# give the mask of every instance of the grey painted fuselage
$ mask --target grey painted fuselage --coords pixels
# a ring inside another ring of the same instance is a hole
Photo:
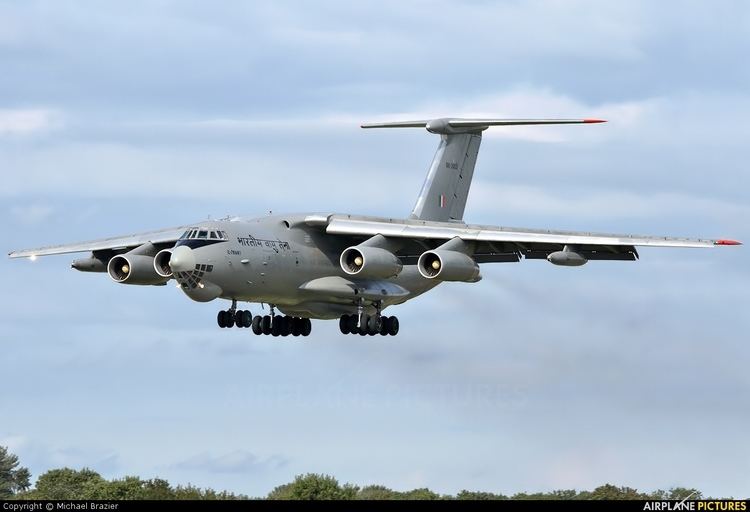
[[[273,304],[287,314],[314,318],[329,319],[345,314],[357,313],[356,291],[350,296],[327,288],[300,289],[304,284],[331,277],[366,287],[385,287],[391,282],[409,293],[383,294],[381,298],[383,307],[402,303],[423,293],[438,285],[440,281],[428,280],[421,276],[415,265],[406,265],[397,276],[383,280],[357,280],[344,273],[339,262],[340,253],[349,245],[350,240],[329,236],[317,229],[306,225],[304,221],[307,215],[293,215],[201,222],[194,227],[225,231],[228,240],[216,241],[179,240],[174,249],[190,245],[196,268],[190,275],[175,272],[175,278],[182,289],[190,298],[201,302],[221,298],[246,302]],[[190,278],[199,284],[191,287]]]

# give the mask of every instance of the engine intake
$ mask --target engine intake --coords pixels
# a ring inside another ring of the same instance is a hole
[[[430,279],[437,279],[443,281],[475,282],[481,279],[479,266],[472,257],[457,251],[445,250],[438,249],[424,252],[420,257],[418,261],[418,270],[423,277]]]
[[[388,278],[398,275],[401,271],[403,266],[399,258],[394,254],[388,250],[376,247],[360,245],[347,248],[342,253],[340,257],[340,264],[343,271],[350,275],[365,278]]]
[[[107,269],[108,273],[113,280],[122,284],[145,285],[164,284],[167,280],[167,278],[158,274],[155,269],[155,262],[153,257],[139,254],[125,254],[113,257],[109,262]]]
[[[157,274],[162,277],[169,278],[173,276],[173,272],[170,266],[170,261],[172,253],[171,249],[163,249],[154,257],[153,264],[154,269]]]

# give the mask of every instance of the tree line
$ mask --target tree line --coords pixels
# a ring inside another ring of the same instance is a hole
[[[37,500],[237,500],[258,499],[281,500],[506,500],[511,499],[560,500],[680,500],[685,498],[698,499],[703,497],[699,490],[680,487],[650,492],[641,492],[635,489],[607,484],[598,487],[591,491],[561,490],[533,493],[518,493],[510,495],[463,490],[455,495],[441,494],[426,488],[398,491],[379,485],[359,486],[347,483],[342,485],[332,476],[311,473],[297,476],[294,481],[275,487],[266,497],[254,498],[241,494],[186,485],[173,486],[168,481],[157,478],[145,480],[135,476],[107,480],[91,469],[76,470],[68,468],[54,469],[41,474],[32,488],[30,470],[21,466],[17,456],[9,452],[7,448],[0,446],[0,499]]]

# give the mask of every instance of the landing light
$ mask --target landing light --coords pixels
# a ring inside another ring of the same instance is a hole
[[[36,261],[37,257],[37,256],[33,254],[29,257],[30,261]]]
[[[440,261],[438,260],[436,260],[432,262],[431,266],[434,270],[438,270],[440,267]]]
[[[203,289],[205,287],[203,283],[198,283],[199,288]]]
[[[354,260],[354,264],[358,267],[362,266],[363,262],[363,258],[361,256],[357,256]]]

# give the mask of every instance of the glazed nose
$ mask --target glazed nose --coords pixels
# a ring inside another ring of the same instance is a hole
[[[173,272],[185,272],[194,270],[195,266],[195,258],[192,249],[186,246],[178,246],[172,250],[172,253],[169,262],[169,266]]]

